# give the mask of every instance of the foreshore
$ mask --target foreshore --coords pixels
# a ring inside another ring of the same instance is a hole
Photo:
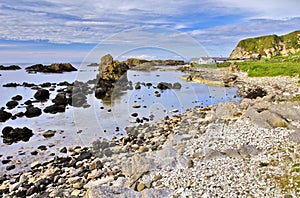
[[[191,109],[182,114],[167,118],[152,124],[147,123],[136,126],[129,126],[126,130],[128,134],[124,137],[94,142],[92,147],[88,148],[77,147],[64,150],[67,155],[57,156],[46,162],[38,161],[31,164],[31,171],[12,175],[5,175],[0,178],[0,194],[5,197],[148,197],[299,197],[300,184],[300,87],[299,78],[279,77],[248,78],[246,73],[235,71],[228,72],[223,69],[215,69],[213,73],[221,74],[213,79],[215,81],[227,79],[225,86],[230,85],[238,86],[240,95],[244,97],[241,101],[220,103],[213,106]],[[227,80],[233,76],[232,81]]]

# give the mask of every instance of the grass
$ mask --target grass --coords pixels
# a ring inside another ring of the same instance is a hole
[[[274,76],[285,76],[300,77],[300,52],[298,52],[294,54],[286,57],[280,56],[276,56],[270,59],[254,60],[249,60],[241,62],[237,62],[242,71],[247,72],[249,77],[253,77]]]

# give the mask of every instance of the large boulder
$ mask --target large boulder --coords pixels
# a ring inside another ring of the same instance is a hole
[[[113,63],[106,66],[107,67],[102,68],[100,75],[100,78],[104,80],[109,80],[107,81],[115,82],[119,80],[122,76],[123,75],[126,73],[129,68],[127,64],[123,62],[120,62],[116,60],[117,61],[113,61]]]
[[[44,110],[45,113],[48,113],[55,114],[59,112],[65,112],[66,105],[65,107],[65,105],[61,105],[53,104],[54,105],[47,106]]]
[[[54,104],[59,105],[66,105],[68,104],[68,100],[66,96],[66,94],[62,93],[58,93],[54,99],[52,101]]]
[[[38,89],[34,96],[34,98],[40,101],[45,101],[49,99],[50,94],[48,90],[44,89],[40,89],[39,91]]]

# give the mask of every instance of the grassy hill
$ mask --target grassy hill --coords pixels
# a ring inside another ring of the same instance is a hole
[[[280,36],[274,35],[276,34],[264,36],[254,38],[250,38],[242,40],[238,43],[236,47],[232,52],[229,59],[250,58],[252,54],[260,54],[264,57],[266,57],[270,58],[275,56],[280,55],[286,56],[294,53],[300,51],[300,30],[298,30],[285,35]]]

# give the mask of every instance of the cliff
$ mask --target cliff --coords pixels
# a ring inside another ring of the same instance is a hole
[[[278,55],[289,56],[287,55],[293,54],[299,51],[300,51],[300,30],[298,30],[285,35],[280,36],[274,35],[276,34],[271,35],[245,39],[240,41],[232,52],[229,59],[251,58],[252,54],[259,54],[263,57],[271,58],[272,57]]]

